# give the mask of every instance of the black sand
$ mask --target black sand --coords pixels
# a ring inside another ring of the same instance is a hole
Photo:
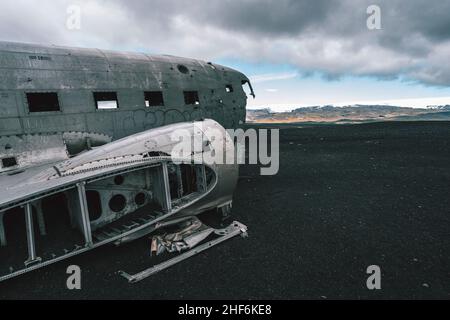
[[[0,283],[0,299],[24,298],[87,299],[91,298],[160,299],[268,299],[415,298],[450,299],[450,122],[404,122],[355,125],[308,126],[303,128],[284,126],[281,135],[280,172],[275,176],[260,176],[258,166],[243,166],[233,208],[235,218],[248,225],[250,237],[246,239],[236,238],[137,284],[131,285],[114,273],[120,269],[132,272],[140,271],[150,265],[149,254],[150,244],[148,239],[142,239],[119,248],[105,247],[5,282]],[[65,288],[66,266],[77,263],[82,269],[82,291],[70,291]],[[382,271],[381,291],[369,291],[366,287],[366,267],[374,264],[380,266]]]

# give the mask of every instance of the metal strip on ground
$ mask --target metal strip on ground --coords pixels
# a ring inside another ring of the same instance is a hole
[[[247,235],[247,226],[235,220],[231,225],[224,229],[216,230],[214,234],[220,235],[220,237],[205,243],[173,258],[154,266],[133,275],[131,275],[124,271],[118,271],[118,274],[127,279],[129,283],[135,283],[145,279],[150,276],[155,274],[195,255],[227,240],[239,235],[246,237]]]

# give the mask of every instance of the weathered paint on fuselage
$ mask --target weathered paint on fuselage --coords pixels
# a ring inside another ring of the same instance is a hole
[[[193,138],[207,128],[221,133],[219,143],[226,155],[234,151],[233,140],[228,137],[225,128],[236,128],[245,121],[246,95],[241,84],[249,82],[246,76],[235,70],[201,61],[174,57],[84,49],[64,48],[0,42],[0,188],[0,250],[0,281],[25,273],[108,243],[129,241],[159,229],[160,223],[181,217],[195,215],[215,208],[228,211],[238,177],[238,164],[194,164],[191,159],[182,165],[173,163],[171,134],[176,130],[188,131]],[[113,92],[117,109],[99,110],[94,96],[96,92]],[[55,241],[50,241],[36,249],[35,243],[47,236],[46,223],[58,226],[58,231],[63,230]],[[68,223],[55,220],[45,205],[58,197],[63,199],[57,215],[66,215]],[[145,92],[156,92],[163,95],[164,106],[146,106]],[[19,252],[23,234],[14,230],[25,227],[28,252],[28,259],[24,262]],[[207,156],[216,151],[208,147],[210,140],[200,154]],[[10,222],[17,214],[25,226]],[[194,99],[185,97],[184,92],[198,92]],[[34,234],[34,215],[39,225],[39,234]],[[46,109],[58,110],[42,112]],[[206,119],[200,122],[187,122]]]
[[[246,96],[241,83],[249,80],[241,73],[229,68],[197,60],[168,56],[154,56],[141,53],[127,53],[99,50],[0,42],[0,137],[33,134],[72,132],[88,132],[108,135],[114,140],[138,132],[172,123],[210,118],[217,121],[226,128],[235,128],[245,121]],[[60,111],[29,113],[26,94],[34,92],[57,92],[60,105]],[[97,110],[92,92],[109,91],[117,93],[119,108],[112,110]],[[158,107],[145,107],[144,91],[162,91],[165,105]],[[183,91],[198,91],[200,103],[196,105],[185,105]],[[185,66],[189,72],[183,73],[178,68],[179,64]],[[232,92],[227,92],[226,85],[233,86]]]

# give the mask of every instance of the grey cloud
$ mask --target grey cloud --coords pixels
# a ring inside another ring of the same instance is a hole
[[[322,73],[327,79],[337,79],[345,75],[371,76],[383,79],[399,78],[439,86],[448,86],[450,82],[450,68],[447,63],[450,44],[450,1],[401,0],[345,0],[341,1],[333,0],[241,0],[208,1],[204,0],[156,0],[152,1],[134,0],[112,0],[58,1],[42,0],[38,2],[24,0],[3,1],[0,13],[0,38],[8,40],[55,43],[67,45],[95,46],[116,49],[139,49],[154,52],[189,56],[213,60],[225,58],[244,59],[250,62],[287,63],[298,67],[300,74]],[[66,9],[68,4],[79,3],[83,10],[81,30],[76,32],[65,29]],[[366,7],[374,2],[381,7],[383,30],[371,31],[366,28]]]

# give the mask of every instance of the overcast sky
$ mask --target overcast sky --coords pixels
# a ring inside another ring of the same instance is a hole
[[[253,80],[258,98],[250,102],[251,107],[293,108],[306,105],[341,104],[362,102],[369,103],[377,102],[416,106],[450,103],[450,1],[410,0],[406,1],[324,0],[305,1],[295,0],[224,0],[220,1],[208,0],[148,0],[86,0],[82,1],[50,0],[2,0],[0,10],[0,39],[3,40],[170,54],[203,59],[224,64],[244,72]],[[369,30],[366,23],[369,16],[367,9],[373,3],[381,8],[381,30]],[[80,30],[67,28],[68,10],[71,5],[78,5],[81,10]]]

